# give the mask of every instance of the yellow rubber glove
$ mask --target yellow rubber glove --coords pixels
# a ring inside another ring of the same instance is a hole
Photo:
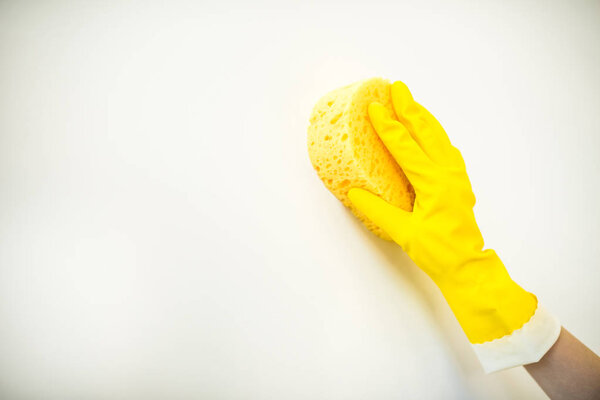
[[[432,278],[442,292],[471,343],[480,344],[506,337],[524,326],[536,314],[537,300],[534,295],[525,291],[510,278],[502,262],[494,250],[483,250],[484,242],[473,213],[475,199],[461,154],[452,144],[439,122],[423,107],[414,101],[407,87],[401,82],[395,82],[391,89],[392,101],[398,120],[389,114],[385,107],[378,103],[372,103],[368,109],[371,122],[383,142],[402,168],[415,190],[416,196],[413,211],[408,212],[394,206],[366,190],[354,188],[347,194],[356,207],[400,245],[417,265]],[[542,341],[555,343],[561,325],[548,324],[548,316],[544,314],[543,325],[552,331]],[[507,368],[507,364],[495,360],[487,371]]]

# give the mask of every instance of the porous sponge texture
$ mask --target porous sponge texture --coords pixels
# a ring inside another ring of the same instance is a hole
[[[367,228],[383,239],[392,240],[389,236],[353,206],[347,195],[350,188],[358,187],[371,191],[390,203],[407,211],[412,211],[415,197],[414,190],[403,171],[387,149],[371,125],[368,114],[368,105],[372,102],[376,101],[382,104],[394,115],[390,94],[391,86],[389,81],[379,78],[371,78],[337,89],[327,94],[318,101],[313,110],[308,129],[308,151],[311,162],[318,175],[328,189],[365,224]]]

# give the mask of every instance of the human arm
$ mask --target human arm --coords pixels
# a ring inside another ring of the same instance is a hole
[[[600,358],[569,332],[562,328],[559,338],[539,362],[523,366],[549,397],[554,400],[600,399]]]

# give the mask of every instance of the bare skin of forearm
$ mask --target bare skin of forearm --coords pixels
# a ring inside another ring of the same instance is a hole
[[[552,400],[571,399],[600,399],[600,358],[563,327],[557,341],[539,362],[527,365],[524,367],[544,391]]]

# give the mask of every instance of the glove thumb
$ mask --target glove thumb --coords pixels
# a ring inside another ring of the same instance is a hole
[[[370,220],[387,233],[392,239],[406,250],[406,245],[412,226],[412,213],[401,209],[389,203],[378,196],[366,190],[358,188],[353,188],[348,191],[348,196],[353,205]]]

